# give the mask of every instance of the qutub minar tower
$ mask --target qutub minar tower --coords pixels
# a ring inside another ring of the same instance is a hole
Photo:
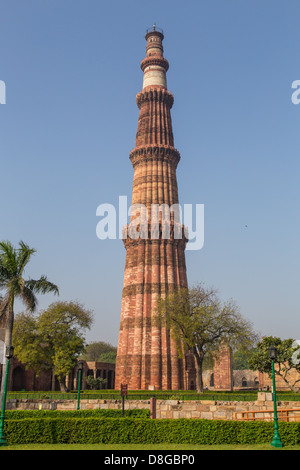
[[[174,216],[170,224],[170,237],[163,238],[161,217],[158,232],[154,237],[151,231],[151,224],[148,225],[147,237],[135,239],[128,236],[128,225],[124,243],[126,250],[126,257],[119,339],[116,366],[115,388],[120,390],[121,384],[128,384],[128,389],[145,389],[149,388],[175,390],[187,388],[185,359],[180,358],[175,344],[166,328],[160,327],[153,321],[159,297],[179,287],[187,287],[187,281],[185,257],[185,247],[187,240],[184,235],[184,227],[180,225],[182,238],[174,237]],[[152,30],[148,30],[145,37],[147,41],[146,56],[141,63],[141,68],[144,74],[142,91],[137,94],[136,101],[139,108],[139,116],[135,148],[129,153],[134,170],[132,205],[143,204],[149,212],[152,204],[172,206],[179,203],[176,172],[180,156],[174,145],[171,116],[170,112],[174,99],[167,87],[166,73],[169,67],[168,61],[164,58],[162,42],[164,37],[163,32],[154,26]]]

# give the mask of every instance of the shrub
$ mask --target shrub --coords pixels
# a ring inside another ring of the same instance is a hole
[[[251,422],[184,419],[169,419],[153,420],[142,418],[62,418],[39,418],[9,419],[5,421],[5,433],[8,444],[43,443],[108,443],[112,444],[121,443],[172,443],[183,444],[187,443],[212,445],[213,444],[244,444],[271,443],[274,431],[273,422]],[[279,423],[279,430],[282,442],[286,445],[300,444],[300,423],[293,422],[289,423]]]
[[[67,418],[114,418],[122,417],[122,409],[92,409],[90,410],[7,410],[5,413],[5,419],[20,419],[33,418],[37,419],[44,418],[58,418],[62,419]],[[134,418],[134,417],[145,418],[150,418],[150,410],[146,409],[132,409],[130,410],[125,410],[124,416]]]

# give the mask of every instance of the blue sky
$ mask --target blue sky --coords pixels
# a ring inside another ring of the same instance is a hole
[[[96,236],[96,207],[103,203],[118,204],[119,195],[127,195],[130,204],[133,174],[128,152],[134,147],[138,116],[135,97],[142,87],[141,61],[145,56],[145,30],[155,22],[165,31],[164,53],[170,64],[167,76],[169,89],[175,98],[172,114],[175,145],[182,155],[177,171],[180,203],[205,205],[205,241],[203,250],[186,252],[189,285],[199,282],[215,286],[223,299],[234,298],[242,313],[261,334],[299,339],[299,237],[299,137],[300,107],[291,103],[292,81],[300,79],[298,50],[300,5],[298,0],[281,1],[277,0],[138,1],[62,0],[0,1],[1,21],[0,79],[6,83],[6,105],[0,105],[1,212],[0,217],[0,239],[10,240],[15,244],[22,239],[38,251],[26,273],[33,278],[45,274],[60,286],[62,300],[78,300],[94,311],[95,319],[93,327],[87,334],[87,341],[105,340],[117,345],[125,258],[125,250],[121,240],[99,240]],[[40,299],[40,308],[44,308],[56,298],[49,295]]]

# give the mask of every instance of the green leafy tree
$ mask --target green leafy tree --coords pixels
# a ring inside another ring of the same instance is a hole
[[[115,362],[116,354],[118,349],[110,344],[110,343],[102,341],[95,341],[88,344],[85,348],[82,358],[87,361],[111,362]]]
[[[29,311],[35,311],[38,303],[36,295],[50,293],[59,294],[58,286],[48,281],[47,277],[43,275],[38,280],[28,279],[24,280],[24,271],[29,262],[36,251],[22,241],[19,242],[19,247],[15,248],[9,241],[0,241],[0,291],[2,291],[2,298],[0,301],[0,318],[1,324],[5,329],[5,343],[8,348],[12,343],[12,336],[14,320],[14,305],[16,299],[20,299]]]
[[[87,386],[91,389],[96,390],[102,389],[107,382],[107,379],[101,378],[102,377],[95,378],[91,376],[88,376],[86,379]]]
[[[117,351],[112,351],[108,352],[101,354],[99,358],[99,362],[110,363],[111,363],[115,364],[116,362]]]
[[[77,361],[84,349],[85,343],[83,332],[91,326],[93,319],[92,312],[86,309],[79,302],[57,302],[50,305],[46,310],[41,312],[35,317],[30,313],[23,313],[16,316],[14,335],[15,353],[19,360],[27,364],[27,368],[33,368],[38,374],[42,371],[51,369],[59,381],[61,391],[67,391],[65,380],[66,377],[77,364]]]
[[[193,352],[197,368],[197,389],[199,393],[203,392],[203,380],[202,376],[203,370],[204,358],[209,355],[217,357],[217,353],[222,345],[228,345],[233,351],[242,344],[252,344],[257,337],[253,330],[251,323],[244,319],[239,312],[239,309],[233,301],[222,302],[217,295],[217,291],[213,288],[206,288],[201,284],[190,289],[182,288],[159,299],[158,308],[157,320],[162,326],[165,325],[176,342],[178,350],[183,356],[183,350],[189,349]]]
[[[246,370],[250,369],[249,363],[250,359],[255,352],[257,348],[249,348],[241,347],[236,350],[233,354],[233,363],[232,365],[234,370]]]
[[[283,340],[278,337],[269,336],[262,339],[262,341],[257,344],[256,352],[254,353],[249,361],[250,370],[257,370],[268,374],[271,379],[272,375],[272,361],[269,357],[269,349],[273,344],[277,349],[277,357],[275,362],[274,360],[274,369],[275,375],[281,377],[290,389],[295,392],[300,392],[300,362],[299,345],[292,339],[287,339]]]

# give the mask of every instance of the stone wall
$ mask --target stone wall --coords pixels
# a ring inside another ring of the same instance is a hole
[[[195,400],[181,402],[173,400],[166,400],[157,402],[157,408],[156,415],[158,419],[169,418],[190,418],[224,420],[233,420],[239,418],[241,412],[256,411],[273,411],[273,405],[272,401],[265,401],[258,400],[254,402],[226,401],[205,400],[201,401],[193,401]],[[288,404],[289,408],[295,406],[299,407],[298,403]],[[239,416],[235,415],[239,412]]]
[[[220,401],[206,400],[198,401],[156,400],[156,418],[159,419],[170,418],[168,419],[185,418],[211,419],[220,420],[233,420],[241,418],[241,413],[249,412],[265,412],[256,416],[268,420],[273,419],[273,405],[271,393],[258,393],[258,399],[254,402]],[[72,410],[76,410],[77,400],[15,400],[11,399],[7,401],[7,409],[25,409]],[[81,399],[80,404],[80,409],[84,410],[89,409],[122,409],[122,400],[97,400]],[[280,411],[285,409],[296,410],[293,415],[297,414],[297,418],[290,418],[290,420],[300,420],[300,402],[278,402],[278,413],[280,418]],[[129,400],[125,402],[125,409],[150,409],[150,400]]]
[[[251,389],[263,389],[259,382],[259,373],[258,371],[246,370],[233,370],[233,390],[237,389],[238,390],[250,388]]]
[[[286,377],[290,385],[295,385],[295,391],[299,391],[300,387],[300,373],[295,369],[290,370],[292,371],[287,372]],[[259,373],[259,379],[260,389],[271,390],[272,388],[272,379],[265,373]],[[276,390],[281,391],[286,391],[291,390],[288,384],[284,381],[282,377],[275,375],[276,383]],[[275,365],[275,371],[277,366]]]
[[[77,410],[77,397],[73,400],[62,400],[40,399],[8,399],[6,403],[6,409],[9,410]],[[80,399],[80,410],[99,409],[122,409],[122,400],[87,399]],[[125,402],[125,409],[150,409],[150,400],[129,400]]]

